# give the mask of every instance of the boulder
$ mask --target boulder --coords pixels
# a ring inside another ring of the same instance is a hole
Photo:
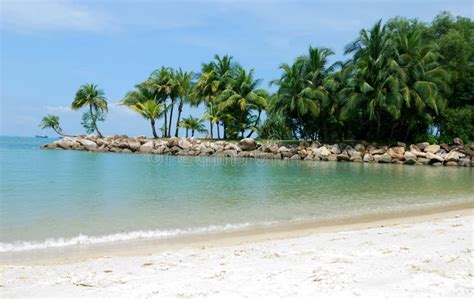
[[[292,156],[288,159],[293,160],[301,160],[301,159],[300,155],[296,154]]]
[[[458,163],[455,161],[449,161],[445,163],[445,166],[458,166]]]
[[[328,162],[329,161],[338,161],[338,157],[337,156],[339,155],[335,154],[331,154],[326,158]]]
[[[349,161],[350,159],[350,157],[348,153],[346,152],[348,151],[343,151],[342,153],[337,155],[338,162],[339,161]]]
[[[149,153],[153,150],[154,146],[154,145],[153,141],[149,141],[144,144],[140,146],[139,151],[142,153]]]
[[[428,142],[424,142],[420,143],[417,143],[417,147],[422,151],[424,151],[424,149],[430,145]]]
[[[417,159],[417,163],[415,164],[428,165],[430,162],[430,160],[426,158],[422,157],[420,157]]]
[[[373,161],[373,157],[370,153],[366,153],[365,155],[364,153],[363,160],[365,162],[369,162]]]
[[[126,148],[125,150],[124,148],[122,152],[125,153],[132,153],[132,151],[131,150]]]
[[[460,158],[464,157],[465,155],[456,151],[450,151],[449,154],[448,152],[444,158],[447,161],[456,161],[456,162],[460,160]]]
[[[98,149],[98,145],[93,141],[86,139],[82,139],[78,141],[85,147],[86,150],[90,151],[94,151]]]
[[[179,145],[179,143],[180,139],[177,137],[172,137],[168,139],[167,144],[169,148],[171,148]]]
[[[381,159],[382,156],[377,154],[375,155],[373,155],[373,161],[376,163],[378,163]]]
[[[386,153],[381,156],[379,161],[377,162],[382,163],[391,163],[392,161],[392,157],[387,153]]]
[[[387,152],[387,148],[385,147],[375,148],[377,147],[372,147],[369,152],[372,155],[381,155],[386,153]]]
[[[454,138],[453,141],[453,145],[458,146],[464,146],[464,143],[462,139],[460,138]]]
[[[241,140],[240,140],[238,144],[239,148],[243,151],[248,151],[255,150],[257,146],[257,144],[255,140],[251,138],[245,138]]]
[[[341,153],[341,152],[340,148],[338,144],[334,144],[332,145],[328,148],[329,150],[332,154],[336,154],[336,155]]]
[[[440,163],[444,162],[444,160],[441,156],[434,154],[430,152],[427,152],[426,157],[426,158],[430,160],[431,163],[442,162]]]
[[[139,150],[141,146],[141,142],[137,140],[133,139],[132,139],[128,141],[128,143],[130,150],[134,151],[138,151]]]
[[[365,146],[362,144],[358,144],[353,148],[357,151],[363,153],[365,152]]]
[[[323,146],[318,148],[313,151],[314,155],[315,156],[320,158],[324,158],[328,157],[331,153],[326,147]]]
[[[404,158],[405,149],[402,147],[393,147],[389,148],[388,153],[392,158],[400,160],[403,160]]]
[[[188,140],[183,138],[184,139],[179,139],[178,143],[178,147],[180,147],[182,149],[187,150],[192,148],[193,144],[189,141]]]
[[[353,153],[350,158],[350,161],[355,162],[363,162],[362,157],[362,153],[358,151],[354,153]]]
[[[429,145],[424,148],[424,152],[429,153],[435,154],[436,152],[440,150],[440,146],[435,144],[431,145]]]
[[[404,155],[405,164],[415,164],[417,161],[417,155],[411,152],[405,152]]]

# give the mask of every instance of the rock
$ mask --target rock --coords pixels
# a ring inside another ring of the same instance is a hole
[[[366,153],[365,155],[364,153],[363,160],[365,162],[371,162],[373,161],[373,157],[370,153]]]
[[[471,166],[471,162],[470,159],[466,158],[462,158],[458,161],[458,165],[461,166],[462,166],[466,167]]]
[[[180,139],[178,143],[178,147],[180,147],[182,149],[187,150],[192,148],[193,144],[187,140],[183,138],[184,139]]]
[[[431,161],[431,163],[442,162],[440,163],[444,162],[444,159],[438,155],[434,154],[430,152],[429,152],[425,155],[427,156],[425,157]]]
[[[340,148],[338,144],[335,144],[329,147],[329,151],[333,154],[337,154],[336,155],[341,153],[341,152]]]
[[[445,166],[458,166],[458,163],[455,161],[449,161],[445,163]]]
[[[445,152],[449,152],[450,150],[449,146],[445,143],[441,144],[440,143],[440,147],[441,149],[439,150],[444,150]]]
[[[454,138],[453,140],[453,144],[457,146],[464,146],[464,143],[462,139],[460,138]]]
[[[132,153],[132,151],[131,150],[126,148],[125,150],[124,148],[122,152],[125,153]]]
[[[304,159],[308,156],[308,152],[304,149],[300,149],[302,150],[298,150],[297,154],[303,159]],[[281,153],[276,153],[279,154]]]
[[[406,148],[406,144],[403,142],[397,142],[397,146],[400,147]]]
[[[274,155],[271,153],[264,152],[258,151],[254,151],[256,152],[253,152],[255,158],[268,159],[273,159]]]
[[[301,159],[300,155],[296,154],[292,156],[291,155],[290,160],[301,160]]]
[[[144,144],[140,146],[139,151],[142,153],[149,153],[153,150],[154,146],[154,145],[153,141],[149,141]]]
[[[240,140],[238,144],[239,148],[243,151],[248,151],[255,150],[257,145],[256,141],[254,139],[250,138],[243,138],[245,139]]]
[[[324,158],[328,157],[331,153],[326,147],[323,146],[318,148],[313,151],[314,155],[315,156],[321,158],[321,159]]]
[[[139,151],[142,143],[141,142],[137,140],[132,139],[128,141],[128,143],[130,150],[135,151]]]
[[[456,151],[451,151],[443,158],[447,161],[456,161],[456,162],[460,160],[460,158],[464,157],[465,155]]]
[[[238,154],[236,150],[232,149],[227,149],[229,150],[224,150],[223,154],[225,155],[223,156],[230,157],[236,157]]]
[[[403,160],[404,158],[405,149],[402,147],[391,147],[390,149],[389,147],[388,153],[392,158],[400,160]]]
[[[411,152],[405,152],[404,155],[405,164],[415,164],[417,162],[417,158],[416,154],[415,154]]]
[[[392,161],[392,157],[387,153],[386,153],[381,156],[379,161],[377,162],[382,163],[391,163]]]
[[[328,162],[329,161],[338,161],[338,157],[337,156],[339,155],[335,154],[331,154],[326,158]]]
[[[431,145],[429,145],[424,148],[424,152],[429,153],[435,154],[436,152],[440,150],[440,146],[435,144]]]
[[[98,149],[98,145],[94,142],[90,140],[84,139],[79,140],[79,142],[84,146],[86,150],[90,151],[94,151]]]
[[[278,153],[278,150],[279,148],[277,144],[269,143],[265,144],[264,144],[258,149],[261,151],[268,153],[274,153],[274,154]],[[293,148],[289,150],[294,154],[297,152],[297,149]]]
[[[358,153],[358,151],[357,151],[353,148],[351,146],[347,146],[345,149],[345,153],[346,151],[348,155],[351,156],[355,154],[356,153]]]
[[[345,151],[344,150],[341,154],[337,155],[338,162],[339,161],[349,161],[350,159],[350,158],[349,154]]]
[[[365,151],[365,146],[362,144],[357,144],[354,149],[356,149],[354,150],[362,153],[366,152]]]
[[[416,145],[415,144],[411,144],[410,147],[410,151],[414,151],[421,152],[420,148]]]
[[[378,163],[381,159],[382,156],[377,154],[375,155],[373,155],[373,161],[376,163]]]
[[[179,143],[180,139],[177,137],[172,137],[168,139],[167,144],[169,148],[171,148],[179,145]]]
[[[424,151],[424,149],[430,145],[428,142],[424,142],[420,143],[417,143],[417,147],[422,151]]]
[[[443,166],[443,163],[439,162],[434,162],[434,163],[430,165],[434,166]]]
[[[353,153],[350,158],[350,161],[355,162],[363,162],[362,157],[362,153],[357,151],[358,152]]]
[[[474,151],[474,143],[472,143],[469,145],[469,149]]]
[[[374,147],[372,147],[369,152],[372,155],[381,155],[386,153],[387,152],[387,148],[385,147],[378,148]]]

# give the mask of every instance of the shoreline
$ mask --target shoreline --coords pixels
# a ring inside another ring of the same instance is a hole
[[[311,297],[317,296],[363,297],[460,297],[471,298],[474,294],[472,258],[474,250],[472,232],[474,221],[474,209],[469,209],[387,221],[373,222],[316,233],[276,237],[233,244],[227,241],[201,247],[192,246],[176,249],[172,248],[146,255],[103,256],[99,258],[82,260],[74,262],[1,267],[0,289],[4,297],[22,297],[63,296],[67,294],[74,297],[121,297],[125,295],[135,297]]]
[[[248,228],[232,231],[197,234],[160,239],[142,239],[83,245],[77,245],[13,252],[6,252],[0,253],[0,266],[53,265],[81,262],[111,256],[143,256],[160,253],[170,250],[179,250],[187,248],[206,248],[234,246],[272,240],[279,240],[302,237],[312,235],[369,229],[379,227],[388,227],[403,224],[410,224],[424,222],[442,218],[458,216],[474,216],[474,201],[468,201],[463,203],[425,207],[412,210],[385,212],[321,220],[310,219],[265,225],[256,225]]]

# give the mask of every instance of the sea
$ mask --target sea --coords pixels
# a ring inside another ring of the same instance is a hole
[[[314,220],[328,220],[354,216],[406,211],[474,202],[474,168],[393,165],[366,163],[351,163],[267,160],[239,158],[158,156],[137,154],[103,153],[40,149],[41,145],[55,140],[51,139],[2,136],[0,146],[0,253],[104,243],[146,239],[166,239],[212,232],[238,231],[254,227]]]

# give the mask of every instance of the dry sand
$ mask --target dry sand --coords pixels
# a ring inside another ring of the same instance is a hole
[[[309,234],[270,240],[256,240],[235,245],[217,243],[197,248],[196,246],[167,250],[148,255],[126,256],[114,255],[66,263],[23,266],[1,266],[0,297],[62,297],[66,296],[149,297],[293,297],[337,296],[354,297],[360,296],[393,297],[407,296],[424,297],[452,296],[474,297],[473,236],[474,216],[472,210],[449,215],[424,217],[422,222],[398,221],[389,226],[378,223],[343,231],[314,232]]]

